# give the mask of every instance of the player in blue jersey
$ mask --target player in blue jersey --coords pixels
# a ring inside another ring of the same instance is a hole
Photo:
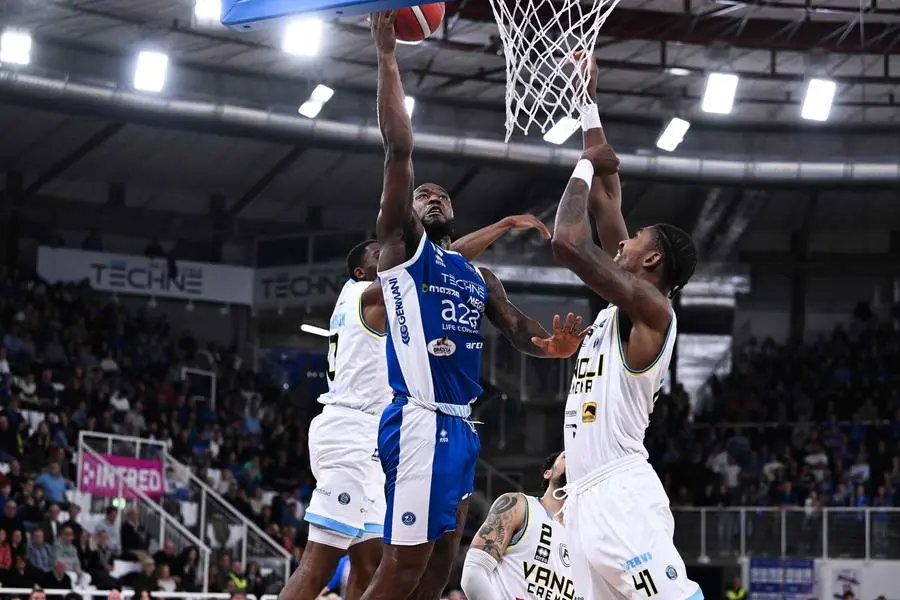
[[[500,281],[490,271],[477,268],[449,247],[454,214],[448,192],[437,184],[425,184],[412,190],[412,127],[404,106],[404,93],[395,54],[394,11],[372,15],[372,29],[378,52],[378,113],[386,154],[381,210],[375,228],[380,245],[379,278],[386,304],[388,340],[387,355],[389,381],[395,400],[382,413],[378,438],[379,454],[386,477],[386,508],[383,559],[362,600],[403,600],[415,592],[416,600],[437,600],[447,582],[462,532],[480,444],[470,417],[470,404],[483,392],[479,384],[483,341],[480,331],[482,316],[487,316],[495,326],[519,351],[538,357],[566,357],[574,354],[580,343],[580,320],[570,314],[563,327],[557,320],[553,336],[511,304]]]

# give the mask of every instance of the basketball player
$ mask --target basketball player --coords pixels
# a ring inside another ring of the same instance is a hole
[[[568,529],[575,587],[587,600],[612,597],[631,599],[700,600],[704,597],[698,585],[687,578],[684,563],[673,543],[674,523],[664,489],[648,461],[643,437],[672,355],[678,325],[669,299],[687,283],[697,264],[697,250],[689,235],[677,227],[663,223],[642,229],[629,238],[621,211],[621,189],[617,173],[619,160],[603,135],[595,103],[583,111],[586,149],[560,201],[552,245],[555,257],[611,305],[599,313],[580,348],[565,410],[565,446],[568,476],[566,522],[579,524]],[[602,248],[593,243],[588,215],[594,215]],[[596,70],[591,71],[591,90],[596,89]]]
[[[557,453],[547,458],[543,474],[545,491],[540,499],[519,493],[504,494],[495,502],[467,552],[462,575],[462,586],[468,600],[574,600],[575,596],[570,571],[570,557],[565,541],[561,512],[563,501],[555,497],[554,493],[565,486],[565,453]]]
[[[412,127],[404,106],[404,93],[395,54],[394,12],[373,14],[372,30],[378,51],[378,116],[386,153],[383,194],[375,231],[381,247],[378,273],[387,306],[388,332],[388,374],[395,400],[382,412],[377,446],[386,478],[387,511],[384,524],[384,555],[372,583],[363,596],[364,600],[405,600],[417,586],[416,599],[437,600],[446,584],[455,557],[474,480],[479,442],[470,417],[470,403],[483,392],[479,385],[483,339],[480,333],[481,318],[486,315],[503,335],[520,351],[542,357],[570,356],[577,350],[579,320],[570,314],[564,326],[556,326],[552,337],[534,320],[521,313],[509,301],[501,283],[489,270],[479,269],[448,247],[454,214],[448,192],[437,184],[425,184],[412,191]],[[539,347],[534,339],[544,340]]]
[[[392,398],[386,372],[385,343],[385,304],[380,285],[375,283],[379,252],[378,243],[370,239],[351,249],[346,262],[350,278],[341,291],[331,318],[327,372],[329,391],[318,398],[325,408],[312,422],[309,431],[310,464],[317,483],[304,519],[310,524],[308,541],[300,565],[282,592],[283,600],[311,600],[317,597],[343,555],[349,548],[350,569],[344,598],[358,600],[371,579],[381,557],[381,540],[385,510],[383,472],[376,452],[378,418]],[[509,230],[535,228],[548,240],[550,235],[545,226],[531,214],[509,217],[457,240],[451,247],[473,260]]]

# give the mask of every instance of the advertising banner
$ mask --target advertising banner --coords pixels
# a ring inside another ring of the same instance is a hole
[[[315,265],[299,265],[287,267],[256,268],[254,306],[261,309],[270,308],[300,306],[314,306],[334,304],[343,286],[349,280],[345,262],[329,262]]]
[[[161,498],[165,492],[164,464],[161,460],[138,459],[113,455],[100,454],[102,461],[92,454],[85,452],[79,452],[79,472],[78,490],[97,496],[114,498],[120,496],[120,481],[124,481],[121,496],[130,500],[138,495],[132,489],[138,489],[151,499]]]
[[[748,589],[751,598],[755,600],[810,600],[816,597],[815,561],[811,559],[788,559],[761,557],[754,557],[750,559]]]
[[[819,560],[819,600],[843,600],[848,592],[852,592],[854,598],[858,600],[875,600],[882,597],[888,600],[900,600],[900,588],[897,569],[897,561],[885,560]]]
[[[183,261],[176,261],[177,271],[174,277],[170,277],[167,260],[139,256],[87,251],[67,248],[52,248],[41,246],[38,252],[37,270],[40,277],[51,283],[76,283],[87,280],[92,288],[99,291],[166,298],[244,305],[252,305],[253,297],[254,273],[253,269],[245,267]]]

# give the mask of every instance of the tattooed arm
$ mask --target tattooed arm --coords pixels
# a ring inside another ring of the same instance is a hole
[[[515,534],[525,526],[526,510],[526,499],[519,493],[508,493],[499,497],[492,506],[484,523],[476,534],[467,553],[462,575],[461,584],[468,600],[501,600],[491,583],[490,578]]]
[[[611,257],[616,255],[619,242],[628,238],[628,231],[621,211],[622,197],[622,189],[619,175],[617,169],[616,172],[595,174],[593,178],[588,201],[588,210],[595,220],[597,233],[603,250]],[[586,152],[590,148],[608,144],[603,127],[600,123],[597,105],[595,101],[583,108],[583,114],[592,112],[594,119],[583,115],[583,123],[589,123],[588,128],[583,130],[583,148]],[[592,96],[597,88],[600,70],[592,53],[585,65],[589,73],[589,89]]]
[[[630,368],[640,370],[652,363],[664,341],[667,330],[672,318],[672,311],[668,299],[654,285],[626,271],[593,242],[587,215],[589,199],[588,185],[581,179],[573,176],[564,192],[557,212],[552,249],[557,260],[572,271],[597,294],[616,305],[629,316],[633,325],[625,351]],[[617,169],[618,161],[610,146],[591,148],[584,156],[592,161],[596,172],[608,172]]]
[[[484,278],[488,291],[485,314],[491,322],[510,343],[519,351],[528,355],[540,358],[566,358],[572,356],[578,349],[587,331],[580,331],[582,319],[569,312],[564,323],[560,324],[560,315],[555,315],[552,335],[545,330],[539,322],[523,313],[510,302],[502,282],[488,269],[480,267],[480,272]]]

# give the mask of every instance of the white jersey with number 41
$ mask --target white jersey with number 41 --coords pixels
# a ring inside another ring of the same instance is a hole
[[[620,332],[620,310],[611,305],[600,312],[583,342],[577,358],[565,409],[565,444],[567,480],[574,482],[619,459],[635,456],[649,457],[644,445],[644,437],[654,405],[669,367],[677,331],[677,325],[674,313],[662,347],[653,362],[642,370],[633,370],[626,364]]]
[[[319,402],[326,405],[342,406],[378,416],[391,401],[392,395],[387,379],[385,335],[370,328],[366,323],[363,316],[362,295],[372,282],[349,280],[342,289],[331,317],[329,329],[328,368],[327,374],[329,391],[319,397]]]

